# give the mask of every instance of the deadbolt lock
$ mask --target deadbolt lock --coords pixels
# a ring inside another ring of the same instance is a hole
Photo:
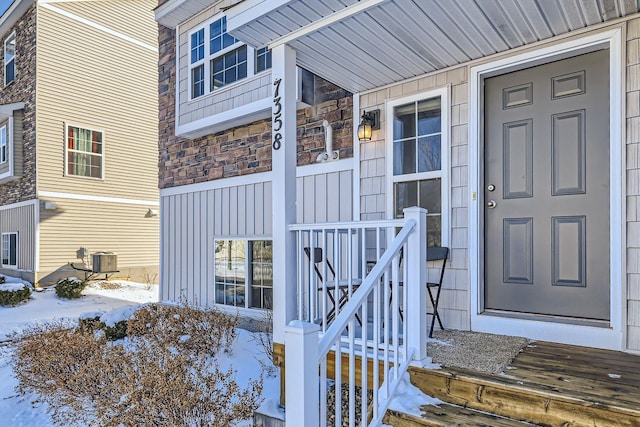
[[[495,185],[491,184],[490,183],[487,187],[487,189],[489,192],[493,192],[495,189],[496,188]]]

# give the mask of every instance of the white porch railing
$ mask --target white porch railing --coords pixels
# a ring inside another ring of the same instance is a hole
[[[296,225],[290,229],[297,232],[298,256],[298,320],[291,322],[285,331],[286,397],[286,426],[334,426],[376,425],[380,423],[396,388],[410,362],[426,358],[426,245],[424,239],[426,228],[426,210],[419,208],[407,208],[404,220],[330,224]],[[328,378],[329,368],[333,368],[334,378]]]

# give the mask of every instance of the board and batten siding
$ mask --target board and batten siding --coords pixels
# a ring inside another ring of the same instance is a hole
[[[159,264],[159,216],[147,217],[148,209],[158,210],[157,204],[136,204],[49,197],[41,197],[41,201],[55,203],[55,209],[40,209],[40,278],[46,283],[48,275],[66,271],[66,275],[82,276],[81,272],[75,272],[69,267],[69,263],[81,264],[82,260],[77,258],[77,251],[81,248],[86,248],[92,253],[103,251],[118,253],[118,277],[134,277],[141,280],[145,268],[150,274],[157,269]]]
[[[151,48],[142,46],[127,39],[54,11],[61,3],[38,5],[37,83],[38,109],[36,122],[38,171],[37,180],[38,190],[110,197],[121,197],[142,200],[158,200],[157,179],[158,98],[157,93],[157,41]],[[65,123],[104,132],[104,180],[65,175]],[[158,31],[151,12],[157,2],[153,0],[85,2],[73,12],[92,23],[94,11],[99,18],[106,6],[129,30],[125,36],[143,40],[150,31]]]
[[[36,265],[35,255],[36,241],[36,215],[38,206],[36,201],[17,204],[0,207],[0,233],[18,232],[18,261],[17,269],[29,272],[34,272]],[[11,272],[5,269],[5,273],[9,274]]]
[[[210,182],[212,188],[182,193],[179,187],[167,190],[161,196],[161,287],[160,300],[165,301],[184,301],[203,306],[212,306],[214,302],[213,282],[214,278],[214,239],[272,239],[272,190],[271,180],[264,181],[218,188],[215,181]],[[297,221],[305,223],[343,221],[351,221],[353,217],[353,200],[352,170],[297,177]]]

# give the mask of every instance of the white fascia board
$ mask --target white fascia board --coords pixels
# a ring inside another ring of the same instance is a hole
[[[8,32],[24,14],[28,10],[31,5],[35,3],[35,0],[15,0],[11,5],[0,18],[0,34],[4,34]]]
[[[156,22],[170,28],[174,29],[180,24],[188,20],[202,12],[213,5],[214,1],[190,0],[170,0],[159,6],[154,9]]]
[[[232,109],[181,125],[176,125],[176,135],[182,137],[192,139],[214,133],[245,124],[258,120],[265,119],[271,116],[271,98],[263,98],[261,100]]]
[[[154,9],[156,22],[160,23],[175,29],[175,25],[171,25],[167,19],[170,14],[180,8],[187,0],[170,0],[158,6]]]

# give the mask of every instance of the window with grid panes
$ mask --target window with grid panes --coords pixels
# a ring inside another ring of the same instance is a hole
[[[226,17],[220,17],[207,22],[190,33],[189,38],[189,60],[190,98],[193,99],[212,92],[225,86],[271,68],[271,51],[266,47],[255,50],[227,33],[226,22]]]
[[[443,196],[447,190],[443,188],[443,172],[442,155],[445,150],[442,125],[442,98],[438,96],[404,103],[400,102],[392,108],[392,170],[394,216],[402,217],[404,208],[414,206],[422,207],[428,210],[427,219],[427,246],[442,246],[443,231],[442,226]]]

